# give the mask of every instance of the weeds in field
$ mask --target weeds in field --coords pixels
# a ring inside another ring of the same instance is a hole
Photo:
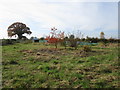
[[[90,51],[88,47],[83,52],[83,47],[79,47],[79,49],[77,50],[69,50],[69,48],[68,47],[65,51],[64,47],[60,47],[62,48],[56,50],[52,49],[55,46],[45,46],[42,44],[38,44],[34,45],[33,43],[29,44],[16,44],[8,46],[3,46],[3,71],[2,75],[3,79],[2,84],[3,82],[3,88],[8,88],[6,87],[13,88],[63,88],[119,88],[118,81],[119,74],[118,69],[119,69],[118,62],[118,52],[117,48],[104,48],[102,49],[98,47],[100,46],[91,46],[91,50]]]

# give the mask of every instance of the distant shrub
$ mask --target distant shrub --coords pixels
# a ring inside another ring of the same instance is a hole
[[[70,47],[74,47],[76,50],[78,46],[77,40],[78,41],[75,37],[74,35],[70,35],[68,41],[69,39],[70,44],[69,45]]]
[[[41,37],[40,40],[45,40],[45,38],[43,37]]]
[[[84,45],[83,47],[83,51],[88,52],[90,52],[91,51],[91,47],[87,45]]]
[[[27,44],[32,43],[32,40],[25,40],[21,41],[23,44]]]
[[[2,46],[7,45],[13,44],[15,42],[13,40],[9,39],[3,39],[2,42]]]
[[[103,42],[99,42],[99,44],[98,44],[101,48],[105,48],[107,45],[107,44]]]
[[[68,45],[69,44],[68,37],[65,37],[60,43],[60,45],[65,47],[65,50]]]
[[[32,43],[32,40],[24,40],[12,39],[2,39],[2,46],[7,45],[11,45],[16,43],[20,43],[27,44]]]

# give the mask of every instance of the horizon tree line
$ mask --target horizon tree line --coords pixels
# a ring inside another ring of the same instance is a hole
[[[85,41],[92,42],[96,43],[101,41],[106,42],[117,42],[117,40],[112,38],[106,39],[105,40],[105,36],[104,32],[100,32],[100,38],[96,38],[92,37],[93,38],[86,36],[88,37],[84,38],[82,37],[84,36],[80,31],[79,29],[76,33],[70,33],[70,32],[65,35],[65,33],[61,31],[57,32],[58,31],[57,28],[53,27],[52,29],[51,27],[51,33],[50,31],[51,36],[43,37],[44,38],[48,38],[46,39],[50,38],[48,39],[52,38],[53,42],[56,42],[55,45],[57,48],[57,44],[60,40],[64,40],[65,41],[69,39],[69,41],[74,42],[74,45],[71,43],[71,47],[73,46],[77,46],[75,44],[75,42],[80,41]],[[8,33],[8,35],[9,37],[16,36],[14,37],[18,36],[17,40],[18,38],[19,40],[23,39],[27,39],[27,37],[25,36],[23,36],[23,34],[27,34],[29,35],[33,33],[31,32],[29,27],[27,27],[27,25],[23,23],[19,22],[16,22],[14,23],[8,27],[7,31]]]

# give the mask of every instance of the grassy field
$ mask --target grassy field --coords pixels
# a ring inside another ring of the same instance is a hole
[[[118,69],[119,69],[118,64],[118,49],[117,45],[112,45],[105,48],[101,48],[98,44],[98,46],[92,46],[92,51],[90,52],[83,52],[81,46],[79,46],[78,50],[74,50],[69,48],[66,49],[65,50],[63,46],[56,50],[55,51],[54,46],[45,46],[42,44],[35,43],[23,44],[18,43],[18,44],[11,45],[5,46],[2,47],[2,65],[3,63],[2,69],[3,67],[2,78],[3,88],[118,88],[119,76],[118,78],[119,74]]]

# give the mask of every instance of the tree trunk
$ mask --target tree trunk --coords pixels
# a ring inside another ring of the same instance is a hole
[[[57,48],[57,41],[55,44],[56,50]]]
[[[66,46],[65,44],[65,48],[66,50]]]
[[[18,39],[22,39],[22,34],[18,34]]]

